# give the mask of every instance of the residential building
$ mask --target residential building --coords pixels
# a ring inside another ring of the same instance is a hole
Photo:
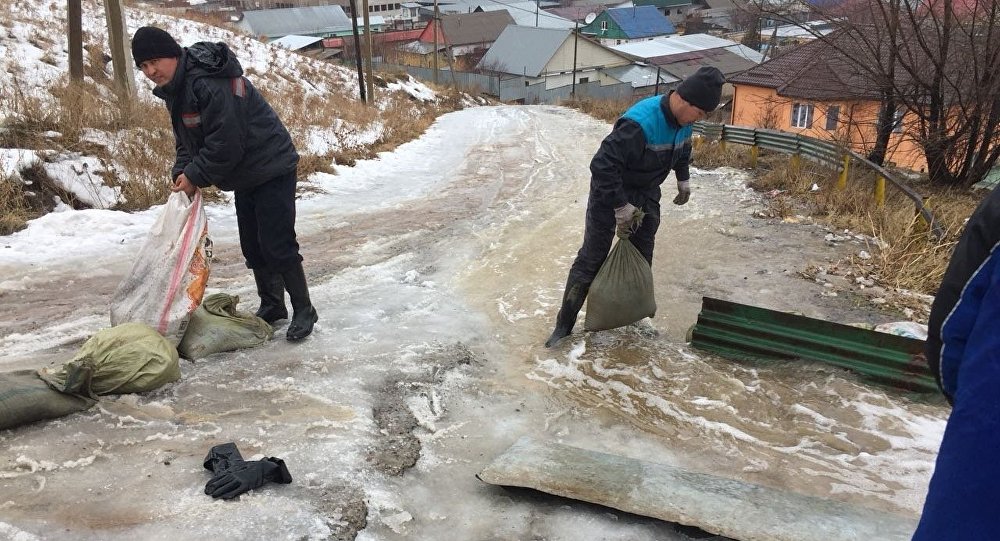
[[[483,2],[479,0],[478,6],[473,11],[507,11],[517,25],[541,28],[573,28],[577,25],[572,21],[548,12],[541,8],[540,4],[532,1],[510,2]]]
[[[616,5],[619,7],[648,6],[653,6],[667,17],[675,27],[683,27],[687,15],[693,8],[691,0],[635,0]]]
[[[291,35],[328,37],[352,33],[352,22],[340,5],[321,6],[245,11],[242,20],[236,25],[249,33],[262,39],[269,40]]]
[[[576,36],[568,29],[552,29],[527,27],[512,25],[506,28],[476,67],[480,70],[525,77],[524,85],[544,85],[545,90],[589,82],[599,82],[603,85],[621,84],[620,80],[609,74],[609,69],[627,66],[633,63],[627,57],[582,36]]]
[[[764,59],[761,54],[741,44],[729,40],[706,34],[688,34],[688,35],[661,37],[652,40],[612,46],[611,48],[633,59],[657,66],[677,77],[682,79],[693,73],[703,66],[715,66],[727,77],[758,65]]]
[[[574,22],[582,26],[586,25],[586,17],[592,13],[595,17],[607,9],[605,5],[582,5],[576,4],[572,6],[546,8],[545,11],[551,14]]]
[[[843,143],[865,154],[873,147],[876,137],[876,122],[882,106],[880,93],[870,77],[840,54],[824,40],[816,40],[789,49],[776,57],[728,79],[735,86],[731,122],[737,125],[786,131]],[[915,123],[912,113],[901,108],[895,111],[886,162],[917,171],[926,171],[926,160],[911,134]]]
[[[439,66],[446,66],[450,64],[453,69],[470,69],[474,67],[507,26],[514,23],[513,19],[507,11],[492,11],[442,15],[437,23],[433,21],[422,30],[418,39],[403,46],[401,60],[404,64],[429,67],[433,64],[433,56],[436,42],[438,54],[444,52],[446,56],[438,59]]]
[[[614,8],[608,9],[599,14],[592,22],[580,28],[582,34],[592,38],[604,45],[615,45],[650,40],[657,37],[675,34],[676,30],[670,20],[665,16],[654,6],[637,6],[625,8]]]

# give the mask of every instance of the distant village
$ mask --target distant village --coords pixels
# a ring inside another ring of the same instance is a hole
[[[765,55],[738,42],[745,31],[734,0],[650,0],[579,0],[575,1],[463,0],[414,1],[368,0],[367,26],[372,34],[372,50],[375,62],[397,66],[432,68],[436,63],[445,81],[452,76],[445,71],[485,74],[501,78],[504,87],[527,89],[522,96],[496,96],[506,101],[554,103],[565,95],[541,92],[579,85],[575,93],[594,95],[593,89],[604,88],[596,97],[631,97],[663,92],[703,65],[717,66],[727,77],[760,64]],[[171,11],[196,12],[242,30],[261,39],[319,59],[349,63],[355,58],[351,0],[169,0],[152,3]],[[362,1],[356,0],[358,32],[365,32]]]
[[[370,31],[372,58],[377,70],[407,72],[421,80],[466,87],[509,103],[557,103],[575,97],[628,100],[666,92],[703,65],[718,67],[728,79],[721,107],[710,120],[757,128],[781,130],[827,140],[849,141],[855,146],[870,146],[881,107],[880,97],[867,91],[868,84],[837,75],[844,72],[835,47],[817,37],[833,32],[827,21],[810,19],[809,3],[789,3],[781,18],[787,25],[751,12],[740,0],[541,0],[426,0],[401,2],[394,0],[169,0],[150,3],[175,14],[196,14],[224,26],[234,27],[265,41],[317,59],[351,65],[357,60],[354,27],[363,37],[358,41],[363,51]],[[886,163],[919,171],[926,170],[926,160],[911,138],[904,137],[908,113],[898,110]],[[354,20],[353,3],[359,13]]]

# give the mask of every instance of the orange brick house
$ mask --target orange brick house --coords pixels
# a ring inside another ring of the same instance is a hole
[[[863,154],[873,148],[876,137],[876,123],[881,104],[880,96],[863,74],[825,42],[815,40],[786,51],[778,56],[728,79],[734,85],[734,93],[731,123],[742,126],[773,129],[797,133],[820,139],[838,141]],[[896,113],[885,162],[916,171],[926,171],[926,160],[920,148],[910,135],[914,120],[913,115],[900,108]]]

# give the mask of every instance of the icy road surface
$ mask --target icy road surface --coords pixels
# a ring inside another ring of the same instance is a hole
[[[690,204],[672,206],[673,177],[667,179],[654,267],[658,315],[636,326],[594,334],[578,332],[551,351],[540,346],[551,330],[567,272],[582,237],[591,156],[611,126],[566,108],[542,106],[469,109],[444,116],[419,139],[372,160],[310,179],[313,188],[300,198],[298,230],[320,320],[311,339],[294,346],[279,338],[259,348],[182,363],[183,379],[150,394],[107,397],[89,411],[0,433],[0,536],[21,539],[222,539],[689,540],[689,532],[674,525],[527,491],[509,491],[480,483],[474,475],[522,435],[673,465],[915,517],[920,509],[947,413],[942,407],[918,403],[829,368],[798,364],[747,366],[704,355],[683,343],[706,295],[843,322],[884,322],[889,316],[857,308],[849,299],[822,295],[824,287],[797,276],[808,264],[827,265],[859,247],[824,243],[822,228],[752,218],[761,203],[738,170],[695,171]],[[107,325],[107,302],[160,208],[137,214],[93,210],[50,214],[0,241],[0,369],[9,370],[67,361],[84,338]],[[295,478],[291,485],[271,485],[227,503],[202,494],[208,476],[200,464],[211,445],[235,440],[245,458],[282,457]],[[208,291],[240,294],[245,310],[257,307],[251,276],[242,264],[231,203],[208,208],[216,258]]]

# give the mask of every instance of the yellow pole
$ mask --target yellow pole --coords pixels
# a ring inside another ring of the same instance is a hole
[[[884,207],[885,201],[885,186],[886,180],[883,175],[878,175],[875,182],[875,186],[874,195],[876,204],[878,208]]]
[[[929,229],[930,225],[924,217],[923,213],[920,213],[918,208],[917,213],[917,217],[919,222],[924,228]],[[923,197],[923,207],[929,211],[930,211],[929,200],[931,199],[928,197]]]
[[[849,171],[850,160],[851,158],[850,154],[845,155],[842,169],[839,175],[836,187],[838,190],[842,190],[846,188]]]
[[[756,168],[758,159],[759,151],[759,146],[753,145],[750,149],[750,164],[751,168]]]

